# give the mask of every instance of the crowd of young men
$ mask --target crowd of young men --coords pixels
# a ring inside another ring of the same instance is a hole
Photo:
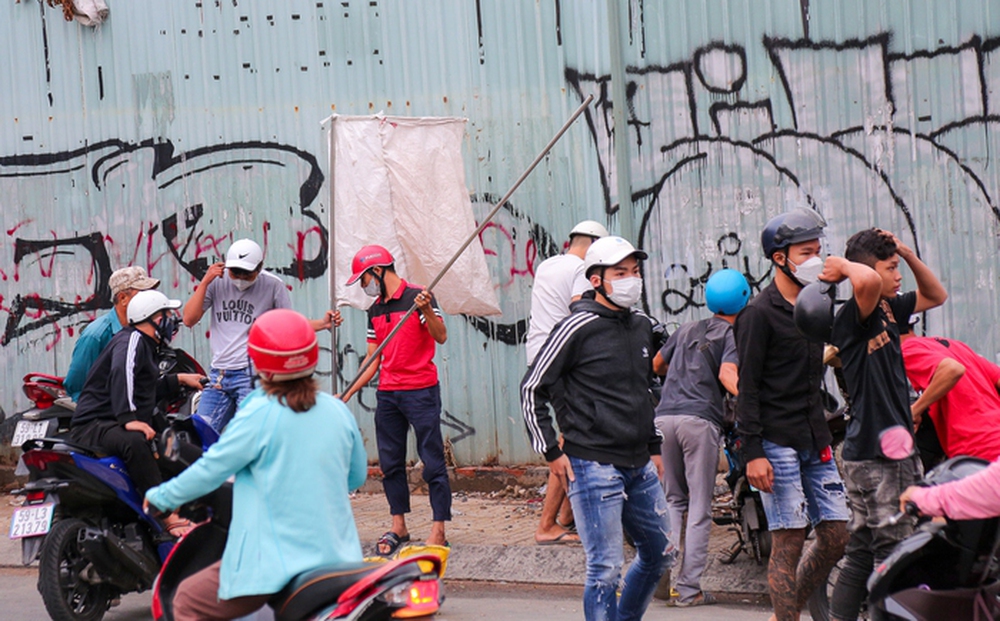
[[[772,218],[761,233],[761,246],[772,267],[773,279],[753,300],[744,276],[730,269],[717,273],[706,284],[706,302],[715,317],[681,326],[658,351],[652,338],[655,321],[636,308],[643,291],[641,263],[648,255],[591,220],[572,229],[567,253],[540,264],[533,295],[527,371],[521,383],[521,403],[531,445],[550,465],[549,495],[536,543],[582,543],[587,560],[584,602],[586,619],[638,619],[660,585],[673,606],[705,605],[716,600],[699,585],[706,562],[711,500],[726,398],[735,398],[736,426],[742,440],[748,481],[760,491],[773,543],[767,577],[776,620],[797,619],[805,601],[841,556],[847,557],[831,600],[833,619],[856,619],[870,572],[914,526],[906,520],[886,526],[902,492],[922,476],[913,433],[928,410],[948,455],[984,450],[988,460],[1000,455],[1000,428],[992,428],[979,443],[983,417],[1000,417],[1000,368],[986,362],[958,341],[907,336],[910,316],[943,304],[948,293],[913,250],[890,232],[868,228],[849,238],[842,258],[823,248],[825,220],[812,209],[797,209]],[[407,430],[413,426],[435,517],[427,543],[447,546],[443,524],[451,518],[451,497],[440,426],[441,398],[433,356],[448,334],[433,295],[396,275],[392,255],[382,246],[366,246],[354,258],[349,284],[359,283],[376,301],[368,312],[369,369],[342,397],[345,402],[380,371],[375,434],[393,526],[378,541],[378,553],[389,556],[411,538],[404,517],[410,510],[405,468]],[[254,319],[268,309],[290,307],[286,287],[263,269],[263,252],[251,239],[234,242],[225,260],[210,267],[182,312],[189,328],[211,311],[212,370],[199,413],[221,431],[251,387],[253,372],[246,353],[246,335]],[[843,479],[834,459],[820,392],[824,374],[823,343],[806,337],[795,325],[795,306],[803,287],[818,282],[835,283],[850,280],[852,294],[831,319],[826,340],[838,349],[851,407],[843,453]],[[160,284],[138,268],[125,268],[111,276],[116,310],[82,337],[72,366],[74,388],[82,370],[126,320],[152,340],[170,340],[163,328],[180,302],[165,304],[153,318],[125,315],[131,298]],[[94,375],[79,388],[86,395],[108,394],[101,431],[117,438],[136,427],[136,407]],[[375,351],[412,305],[419,311],[397,341],[375,355]],[[687,520],[684,560],[673,591],[670,577],[685,511]],[[75,435],[96,430],[88,396],[74,420]],[[622,542],[627,534],[639,554],[622,580]],[[900,294],[901,261],[911,270],[918,290]],[[340,325],[340,312],[330,311],[311,324],[316,331]],[[653,372],[666,376],[660,405],[650,389]],[[962,416],[972,402],[982,405],[982,417]],[[906,377],[923,395],[911,406]],[[816,542],[803,551],[808,528],[814,531]],[[571,506],[558,511],[565,493]]]

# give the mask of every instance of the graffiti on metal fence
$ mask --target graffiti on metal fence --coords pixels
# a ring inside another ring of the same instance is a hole
[[[0,310],[8,313],[0,343],[5,347],[15,339],[47,327],[48,348],[58,341],[65,321],[68,329],[93,318],[95,311],[112,307],[107,280],[114,268],[138,264],[176,290],[200,279],[212,262],[220,260],[236,235],[254,237],[265,250],[267,270],[302,281],[323,277],[328,264],[328,232],[313,205],[325,180],[314,155],[293,147],[267,142],[224,143],[178,153],[170,142],[128,143],[112,140],[67,152],[0,157],[0,184],[6,205],[21,213],[43,213],[47,205],[62,201],[76,207],[68,218],[80,217],[84,222],[66,222],[68,229],[90,228],[88,234],[67,236],[52,228],[55,219],[38,217],[23,220],[5,231],[14,256],[12,265],[0,265],[0,280],[14,283],[12,300],[0,296]],[[70,196],[56,194],[55,186],[76,188]],[[32,196],[36,204],[17,204],[17,196]],[[280,228],[271,224],[283,212],[288,212]],[[146,216],[167,213],[154,221]],[[30,193],[23,188],[37,184]]]
[[[893,49],[893,34],[885,32],[861,39],[822,41],[764,36],[759,44],[778,78],[778,88],[762,94],[761,86],[749,84],[747,47],[719,40],[694,50],[688,58],[671,64],[628,68],[625,106],[632,195],[617,197],[610,77],[568,67],[564,77],[581,98],[596,93],[598,102],[586,111],[586,120],[594,143],[606,211],[614,214],[623,200],[644,212],[638,243],[647,249],[666,248],[662,256],[655,252],[644,271],[658,276],[647,284],[647,299],[661,303],[653,312],[679,313],[699,304],[696,292],[723,258],[732,259],[754,284],[770,270],[754,241],[739,258],[711,247],[720,232],[737,231],[754,238],[768,217],[797,204],[820,210],[836,230],[836,214],[862,210],[877,221],[897,222],[897,234],[921,253],[920,224],[932,217],[915,211],[936,204],[961,205],[974,243],[986,250],[1000,220],[996,187],[989,187],[989,130],[996,131],[1000,118],[989,95],[997,90],[996,64],[1000,38],[970,37],[964,44],[903,53]],[[697,233],[674,230],[680,214],[709,214],[713,222]],[[943,98],[934,92],[943,76],[948,76],[964,96]],[[829,97],[835,97],[836,114],[831,114]],[[838,67],[830,71],[816,70],[823,66]],[[939,196],[926,196],[928,187]]]

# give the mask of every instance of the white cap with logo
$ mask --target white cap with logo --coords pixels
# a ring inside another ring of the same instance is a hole
[[[585,258],[585,271],[589,272],[590,268],[594,266],[610,267],[616,265],[630,256],[635,256],[637,260],[644,260],[648,256],[646,252],[635,248],[630,242],[619,236],[609,236],[596,240],[587,250]]]
[[[263,260],[263,253],[259,245],[254,241],[247,239],[241,239],[234,242],[229,248],[227,252],[225,264],[227,268],[235,268],[253,272]]]

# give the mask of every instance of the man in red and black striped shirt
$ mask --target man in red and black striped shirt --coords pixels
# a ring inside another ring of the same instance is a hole
[[[404,543],[411,540],[404,515],[410,512],[409,490],[405,467],[408,428],[412,425],[416,437],[418,453],[424,465],[423,479],[427,482],[433,518],[431,532],[424,543],[431,545],[447,545],[444,523],[451,519],[451,494],[440,426],[441,402],[437,370],[433,360],[436,344],[443,344],[447,338],[447,330],[441,313],[431,292],[408,283],[395,272],[393,256],[384,247],[373,245],[362,248],[354,257],[348,286],[359,281],[366,292],[377,300],[368,310],[368,359],[414,304],[419,311],[412,315],[360,378],[342,397],[345,402],[379,372],[375,418],[376,438],[384,488],[392,517],[392,527],[379,539],[377,548],[380,555],[390,556]]]

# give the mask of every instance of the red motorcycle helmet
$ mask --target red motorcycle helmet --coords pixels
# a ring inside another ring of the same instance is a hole
[[[352,261],[352,275],[346,284],[351,285],[358,281],[364,272],[373,267],[386,267],[393,264],[394,260],[391,254],[385,247],[378,245],[368,245],[363,247],[357,252]]]
[[[255,320],[249,331],[248,340],[248,353],[259,375],[267,381],[280,382],[306,377],[312,374],[318,362],[318,343],[316,335],[308,319],[299,313],[288,309],[274,309],[265,313]]]

